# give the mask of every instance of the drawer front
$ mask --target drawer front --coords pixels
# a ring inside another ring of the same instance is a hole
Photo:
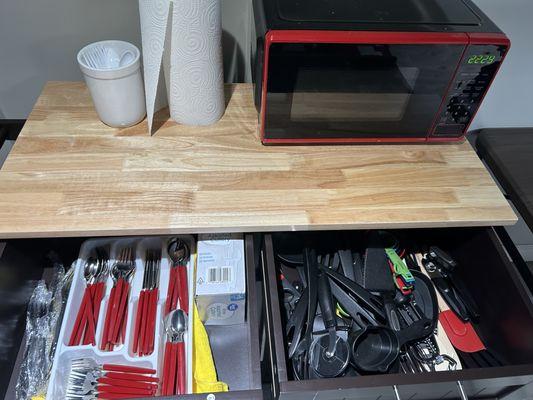
[[[479,327],[491,346],[499,351],[506,351],[512,361],[511,365],[501,367],[464,369],[460,371],[434,372],[419,374],[394,374],[299,381],[290,380],[289,366],[286,361],[285,347],[275,260],[275,234],[265,234],[262,260],[263,264],[266,299],[269,304],[269,326],[273,349],[272,368],[276,381],[273,387],[274,395],[282,399],[373,400],[404,399],[419,400],[448,399],[461,399],[457,381],[461,383],[464,393],[471,399],[499,399],[533,381],[533,339],[533,305],[530,294],[514,267],[509,261],[493,230],[484,228],[476,229],[442,230],[434,235],[435,243],[445,249],[448,238],[452,248],[452,256],[462,265],[468,265],[468,270],[464,271],[464,282],[478,286],[471,290],[486,320],[485,324]],[[416,235],[423,236],[425,232],[417,230]],[[284,234],[283,239],[285,244],[289,237]]]

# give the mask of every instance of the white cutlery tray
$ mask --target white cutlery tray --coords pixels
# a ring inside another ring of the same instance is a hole
[[[169,239],[177,237],[185,241],[189,247],[191,255],[187,265],[189,292],[189,304],[188,329],[184,337],[186,348],[187,372],[187,391],[192,394],[192,344],[194,281],[194,261],[197,253],[193,236],[176,236],[107,238],[88,240],[82,244],[76,264],[72,283],[63,319],[47,393],[47,399],[64,399],[71,360],[81,358],[90,358],[100,364],[111,363],[150,368],[157,370],[157,375],[161,381],[166,336],[165,334],[163,313],[168,289],[171,261],[167,252],[167,244]],[[107,307],[113,283],[111,276],[107,278],[104,298],[101,304],[96,332],[96,345],[67,346],[86,286],[84,275],[84,265],[97,246],[105,248],[109,257],[110,268],[115,262],[121,249],[128,246],[133,248],[135,253],[135,271],[130,283],[125,342],[111,351],[100,351],[101,339]],[[138,300],[142,286],[146,251],[161,249],[161,256],[154,350],[151,355],[140,357],[133,354],[133,333]]]

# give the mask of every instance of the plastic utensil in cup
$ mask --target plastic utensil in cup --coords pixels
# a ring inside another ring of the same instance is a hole
[[[112,127],[126,127],[134,125],[144,119],[146,112],[144,86],[140,66],[140,50],[132,44],[122,41],[110,40],[90,44],[79,51],[77,57],[78,63],[83,74],[93,100],[94,105],[99,117],[104,123]],[[100,59],[113,58],[105,53],[110,54],[114,53],[118,55],[108,64]]]

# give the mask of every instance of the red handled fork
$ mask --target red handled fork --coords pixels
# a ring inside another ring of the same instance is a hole
[[[73,360],[68,378],[65,399],[74,400],[89,398],[121,399],[154,397],[157,393],[159,379],[153,375],[157,372],[153,369],[124,365],[109,364],[99,365],[92,359],[83,359]]]
[[[133,340],[133,352],[141,356],[150,355],[154,351],[155,331],[155,322],[157,310],[158,291],[161,251],[147,251],[146,256],[145,267],[143,279],[143,287],[140,293],[137,308]]]

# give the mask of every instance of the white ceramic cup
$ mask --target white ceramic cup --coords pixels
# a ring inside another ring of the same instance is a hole
[[[100,119],[106,124],[112,127],[126,127],[134,125],[143,120],[146,114],[144,86],[140,66],[140,50],[132,44],[125,41],[109,40],[90,44],[79,51],[77,57],[78,63],[83,74],[93,100],[94,105]],[[98,46],[111,47],[119,56],[129,51],[133,53],[133,60],[126,65],[115,68],[94,68],[88,64],[84,55]]]

